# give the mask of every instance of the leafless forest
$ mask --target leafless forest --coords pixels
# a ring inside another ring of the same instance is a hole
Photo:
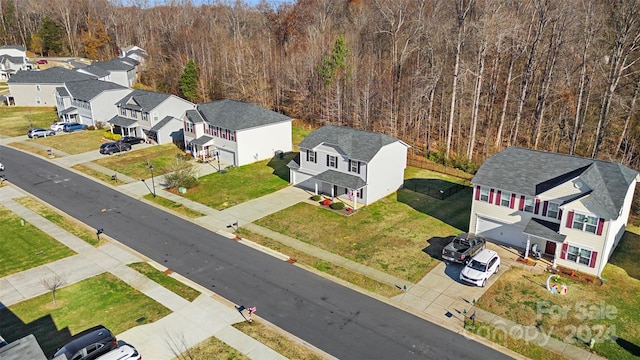
[[[275,8],[265,2],[253,8],[239,1],[207,1],[201,6],[188,1],[166,1],[166,6],[150,6],[144,1],[122,3],[117,0],[0,0],[2,15],[0,43],[22,45],[38,54],[43,51],[43,19],[53,20],[61,32],[56,55],[76,55],[105,60],[117,54],[117,48],[135,44],[147,50],[149,57],[140,81],[152,89],[179,95],[178,79],[190,58],[199,68],[199,101],[229,98],[250,101],[316,125],[337,124],[383,132],[408,142],[416,154],[437,153],[452,162],[472,166],[500,149],[513,145],[617,161],[640,169],[640,140],[637,99],[640,86],[640,0],[301,0]]]

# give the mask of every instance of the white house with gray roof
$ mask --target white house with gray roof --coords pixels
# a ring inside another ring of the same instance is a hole
[[[56,89],[56,105],[58,116],[62,121],[69,122],[77,122],[91,126],[95,126],[99,122],[106,125],[108,121],[118,114],[118,110],[114,104],[133,90],[111,82],[94,79],[86,80],[68,82]]]
[[[130,59],[115,58],[111,60],[94,62],[89,66],[77,69],[78,72],[92,75],[102,80],[108,81],[127,87],[131,87],[135,82],[137,77],[135,67],[135,61]]]
[[[56,106],[57,102],[56,95],[57,88],[62,86],[67,82],[96,79],[95,76],[85,74],[59,67],[53,67],[42,71],[32,70],[27,71],[23,70],[16,72],[7,82],[9,87],[10,93],[14,100],[16,106]]]
[[[474,187],[469,231],[503,243],[524,249],[527,256],[534,243],[541,253],[553,259],[553,264],[593,275],[599,276],[620,239],[624,234],[638,177],[637,172],[618,163],[514,147],[510,147],[485,160],[472,180]]]
[[[205,160],[212,159],[217,159],[229,165],[240,166],[271,158],[278,152],[292,152],[292,145],[291,118],[254,104],[233,100],[226,99],[197,105],[196,109],[187,111],[183,117],[185,138],[185,146],[194,156]]]
[[[27,58],[25,49],[21,46],[13,45],[0,46],[0,81],[6,81],[19,70],[29,70],[33,67]]]
[[[400,140],[380,133],[337,126],[326,126],[312,132],[299,144],[300,156],[289,163],[291,184],[310,190],[317,194],[323,194],[341,198],[353,204],[354,210],[360,205],[367,205],[384,197],[403,187],[408,145]]]
[[[138,136],[159,144],[170,143],[183,143],[183,125],[181,120],[186,110],[195,109],[195,104],[173,95],[137,89],[132,91],[115,103],[117,114],[108,121],[112,128],[113,132],[122,135]]]

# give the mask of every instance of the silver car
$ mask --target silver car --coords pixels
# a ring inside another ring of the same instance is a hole
[[[55,135],[55,131],[48,129],[39,128],[35,128],[30,130],[29,129],[28,136],[30,138],[37,138]]]

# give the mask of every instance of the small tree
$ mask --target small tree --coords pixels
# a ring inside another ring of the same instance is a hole
[[[184,98],[195,103],[198,99],[197,87],[198,81],[198,69],[194,61],[191,58],[184,69],[179,81],[179,87],[182,94]]]
[[[67,281],[67,274],[59,274],[55,273],[49,276],[43,275],[41,279],[41,284],[51,291],[52,295],[53,304],[56,305],[56,290],[65,285]]]
[[[192,188],[198,184],[198,180],[196,174],[196,169],[190,164],[182,158],[176,158],[175,162],[170,166],[170,172],[165,177],[166,186],[169,188],[178,188],[182,187],[187,188]]]

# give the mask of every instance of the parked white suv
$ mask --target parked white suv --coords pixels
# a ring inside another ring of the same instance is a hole
[[[143,358],[136,349],[131,345],[126,343],[119,346],[115,349],[103,355],[95,360],[140,360]]]
[[[469,283],[477,286],[484,287],[490,276],[498,272],[500,264],[500,258],[496,252],[488,249],[485,249],[478,253],[469,261],[461,272],[459,278],[462,282]]]
[[[63,131],[65,122],[56,122],[50,126],[50,129],[56,132],[60,132]]]

